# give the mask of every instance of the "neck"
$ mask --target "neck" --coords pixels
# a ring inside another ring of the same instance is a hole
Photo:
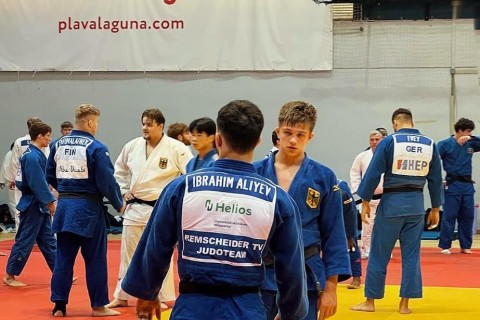
[[[207,148],[209,149],[196,150],[198,151],[198,155],[200,158],[204,158],[208,153],[214,149],[215,148]]]
[[[156,147],[163,137],[163,131],[162,134],[157,138],[153,138],[149,140],[145,140],[147,141],[147,145],[154,147]]]
[[[289,166],[294,165],[300,165],[303,161],[305,157],[305,153],[303,152],[297,156],[289,156],[284,153],[280,148],[278,152],[276,155],[275,161]]]
[[[40,149],[44,148],[43,144],[42,146],[38,141],[31,141],[31,144],[35,145],[36,147]]]
[[[226,159],[236,160],[251,163],[253,162],[253,149],[251,152],[245,153],[240,154],[234,151],[230,150],[219,150],[219,158]]]
[[[77,130],[89,133],[89,134],[94,135],[93,131],[87,126],[77,125],[74,130]]]

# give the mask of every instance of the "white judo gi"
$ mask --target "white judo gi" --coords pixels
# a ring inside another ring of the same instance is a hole
[[[369,149],[364,151],[357,155],[354,161],[350,170],[350,183],[352,194],[356,194],[361,181],[363,178],[373,157],[373,153],[371,149]],[[363,250],[362,253],[362,258],[368,258],[370,252],[370,248],[371,238],[376,212],[380,201],[379,199],[375,200],[372,199],[369,204],[370,208],[370,218],[367,217],[369,224],[362,223],[362,233],[361,237]],[[381,195],[383,192],[383,176],[382,174],[379,185],[375,188],[374,195]]]
[[[115,177],[121,189],[122,196],[129,191],[138,199],[146,201],[153,201],[157,200],[165,186],[171,181],[182,174],[186,174],[186,165],[193,156],[189,148],[182,143],[165,135],[147,158],[146,140],[142,137],[136,138],[125,145],[115,163]],[[119,279],[114,294],[115,299],[127,300],[130,296],[121,289],[121,284],[139,241],[154,207],[143,203],[132,203],[127,206],[123,216],[123,227],[121,247],[121,259],[119,271]],[[173,261],[171,261],[170,269],[163,283],[159,296],[160,301],[170,301],[175,300],[175,293],[173,271]]]

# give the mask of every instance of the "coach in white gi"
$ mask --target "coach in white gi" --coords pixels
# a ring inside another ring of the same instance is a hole
[[[376,130],[372,130],[369,135],[369,148],[357,155],[352,165],[350,172],[350,184],[352,193],[356,194],[361,181],[365,175],[377,146],[383,138],[382,134]],[[362,259],[368,259],[370,251],[370,247],[371,239],[375,216],[380,200],[379,200],[383,192],[383,174],[380,181],[380,182],[375,190],[373,198],[369,203],[370,207],[370,217],[368,218],[369,224],[362,223],[362,233],[361,237],[362,243]]]
[[[123,197],[128,202],[124,215],[121,249],[121,259],[119,271],[119,278],[114,295],[114,300],[107,305],[111,308],[128,306],[129,295],[121,289],[121,284],[136,248],[157,200],[164,187],[175,178],[186,172],[186,165],[193,156],[189,148],[179,141],[171,138],[163,133],[165,119],[160,109],[146,109],[141,116],[143,136],[132,140],[125,145],[115,163],[115,177],[120,186]],[[163,283],[159,296],[159,301],[170,301],[175,300],[175,294],[173,277],[172,262],[170,269]]]

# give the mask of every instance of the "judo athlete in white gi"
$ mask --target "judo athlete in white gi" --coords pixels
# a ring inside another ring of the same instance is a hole
[[[285,192],[268,180],[258,175],[251,163],[255,146],[260,142],[260,135],[264,123],[261,111],[252,102],[236,99],[218,111],[216,142],[220,158],[214,165],[177,178],[165,188],[156,205],[122,284],[125,291],[139,298],[137,306],[138,319],[151,319],[154,312],[160,320],[157,295],[169,267],[169,263],[175,246],[178,241],[179,253],[178,265],[180,280],[180,293],[169,319],[202,319],[259,320],[266,319],[266,313],[259,292],[264,275],[263,255],[268,245],[274,256],[279,290],[279,307],[282,320],[303,319],[306,314],[305,270],[303,264],[303,247],[298,210],[293,201]]]
[[[189,130],[191,134],[191,141],[193,148],[199,153],[187,163],[187,172],[192,172],[199,169],[212,166],[218,158],[214,140],[215,139],[216,127],[215,123],[211,118],[204,117],[192,121],[189,126]]]
[[[350,278],[351,270],[342,212],[342,200],[335,175],[332,170],[321,164],[308,158],[304,150],[314,135],[313,130],[316,123],[317,115],[315,107],[302,101],[292,101],[282,107],[279,115],[277,133],[279,140],[278,146],[279,150],[267,158],[254,164],[258,173],[276,183],[294,199],[299,208],[304,246],[305,266],[307,273],[308,296],[309,300],[308,320],[329,318],[336,313],[337,305],[337,282]],[[262,297],[270,320],[276,315],[275,297],[277,288],[274,280],[276,271],[271,264],[266,266],[266,280],[262,285]]]
[[[432,209],[427,220],[430,228],[436,227],[439,222],[439,208],[442,204],[442,181],[440,160],[436,146],[433,140],[423,135],[414,127],[412,115],[410,109],[398,108],[392,115],[393,128],[395,133],[383,139],[378,146],[366,174],[363,178],[357,193],[363,199],[361,218],[366,222],[369,214],[369,203],[380,180],[382,174],[384,174],[384,192],[377,213],[372,238],[371,254],[368,261],[365,288],[366,301],[350,308],[350,310],[375,312],[375,299],[384,298],[386,272],[390,257],[396,241],[400,241],[402,265],[402,276],[400,294],[399,312],[404,315],[411,312],[408,306],[409,298],[422,298],[422,285],[420,255],[421,237],[425,224],[424,219],[425,215],[423,189],[427,180]]]
[[[378,144],[382,139],[382,135],[379,131],[375,130],[369,133],[369,148],[357,155],[350,170],[350,180],[351,190],[353,194],[356,194],[361,181],[365,174]],[[383,176],[382,176],[379,184],[376,189],[373,197],[370,203],[370,216],[368,219],[368,224],[362,222],[362,231],[361,235],[362,245],[362,259],[368,259],[370,251],[371,239],[375,216],[383,191]]]
[[[454,124],[455,135],[443,140],[438,143],[438,149],[443,164],[443,168],[446,172],[445,185],[444,191],[445,197],[445,201],[443,205],[443,214],[441,222],[439,245],[442,254],[451,254],[450,250],[454,235],[455,222],[458,221],[458,237],[460,244],[460,253],[471,254],[472,238],[472,231],[473,227],[475,210],[474,205],[474,195],[475,191],[472,178],[472,159],[473,153],[480,151],[480,138],[471,135],[475,128],[475,124],[472,120],[461,118]]]
[[[127,203],[126,209],[123,215],[123,226],[121,246],[121,258],[119,272],[119,278],[114,295],[114,300],[106,306],[112,308],[127,306],[130,296],[121,289],[121,284],[136,248],[157,200],[164,187],[171,181],[182,174],[186,173],[187,162],[193,157],[188,147],[180,141],[170,138],[163,133],[165,119],[160,109],[147,109],[142,114],[141,119],[143,135],[127,143],[123,148],[115,163],[115,177],[120,186],[122,194]],[[162,302],[175,300],[175,293],[173,267],[173,261],[162,286],[159,297]]]
[[[45,174],[47,159],[41,149],[49,145],[51,138],[51,127],[44,123],[40,122],[35,122],[29,129],[30,135],[33,139],[20,159],[21,174],[16,183],[17,188],[23,193],[17,207],[20,212],[21,220],[16,234],[15,241],[7,263],[6,274],[3,279],[4,284],[14,287],[26,286],[26,284],[14,279],[23,271],[35,243],[37,244],[49,267],[53,271],[55,265],[56,245],[56,241],[52,229],[51,215],[55,214],[56,203],[56,199],[48,186]]]
[[[114,177],[114,170],[107,147],[95,139],[100,113],[98,108],[90,104],[82,104],[76,109],[75,118],[75,129],[70,134],[59,139],[52,149],[47,165],[47,180],[59,193],[58,205],[53,222],[53,230],[57,235],[57,258],[51,282],[51,301],[56,304],[52,312],[53,316],[65,316],[70,292],[72,286],[73,268],[79,249],[85,262],[87,287],[92,309],[92,316],[113,316],[121,313],[104,307],[108,302],[107,263],[107,238],[105,213],[103,203],[103,197],[107,198],[113,207],[119,212],[123,212],[125,205],[118,185]]]
[[[21,191],[15,187],[15,181],[21,178],[21,173],[20,158],[29,146],[31,138],[29,134],[26,135],[15,140],[14,145],[12,151],[12,156],[9,169],[6,172],[5,178],[9,181],[9,186],[10,190],[14,190],[15,198],[15,205],[17,205],[21,197]],[[33,117],[27,120],[27,127],[30,131],[31,124],[42,121],[39,118]],[[15,209],[15,218],[16,230],[18,227],[20,218],[19,215],[19,211]],[[47,148],[43,148],[42,150],[45,154],[47,158],[49,154],[49,149],[47,145]]]

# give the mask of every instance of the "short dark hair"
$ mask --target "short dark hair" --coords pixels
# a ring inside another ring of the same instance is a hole
[[[143,112],[141,117],[141,121],[143,124],[143,118],[146,117],[155,121],[158,125],[163,124],[165,123],[165,119],[162,112],[158,109],[154,108],[152,109],[148,109]]]
[[[177,139],[178,136],[181,135],[190,130],[186,124],[182,123],[175,122],[175,123],[170,124],[167,129],[167,135],[172,138]]]
[[[60,125],[61,127],[61,129],[69,128],[73,128],[73,124],[69,121],[65,121]]]
[[[227,140],[228,144],[235,152],[244,153],[253,150],[258,143],[264,124],[264,119],[261,111],[255,104],[247,100],[235,100],[230,102],[219,110],[217,118],[217,122],[218,130],[223,137]]]
[[[315,107],[309,103],[302,101],[290,101],[285,104],[281,107],[280,112],[278,118],[278,122],[279,126],[284,125],[290,126],[301,125],[309,126],[310,131],[313,131],[317,120],[317,112]]]
[[[209,136],[214,135],[216,132],[216,125],[214,121],[210,118],[206,117],[201,117],[203,118],[199,118],[192,121],[189,126],[189,130],[191,133],[195,130],[199,133],[205,133]]]
[[[404,108],[399,108],[393,112],[392,117],[392,124],[394,120],[409,121],[411,122],[413,119],[412,113],[410,109]]]
[[[36,122],[31,125],[29,130],[29,134],[32,140],[35,141],[38,137],[40,135],[45,135],[52,132],[52,130],[50,126],[42,122]]]
[[[475,124],[472,120],[465,118],[461,118],[454,124],[454,128],[455,132],[464,131],[469,129],[473,131],[475,128]]]
[[[279,140],[278,136],[275,130],[273,130],[272,133],[272,140],[273,146],[276,146],[278,144],[278,140]]]
[[[384,128],[383,127],[379,127],[375,129],[377,131],[381,133],[383,135],[381,136],[386,136],[388,135],[388,131]]]

